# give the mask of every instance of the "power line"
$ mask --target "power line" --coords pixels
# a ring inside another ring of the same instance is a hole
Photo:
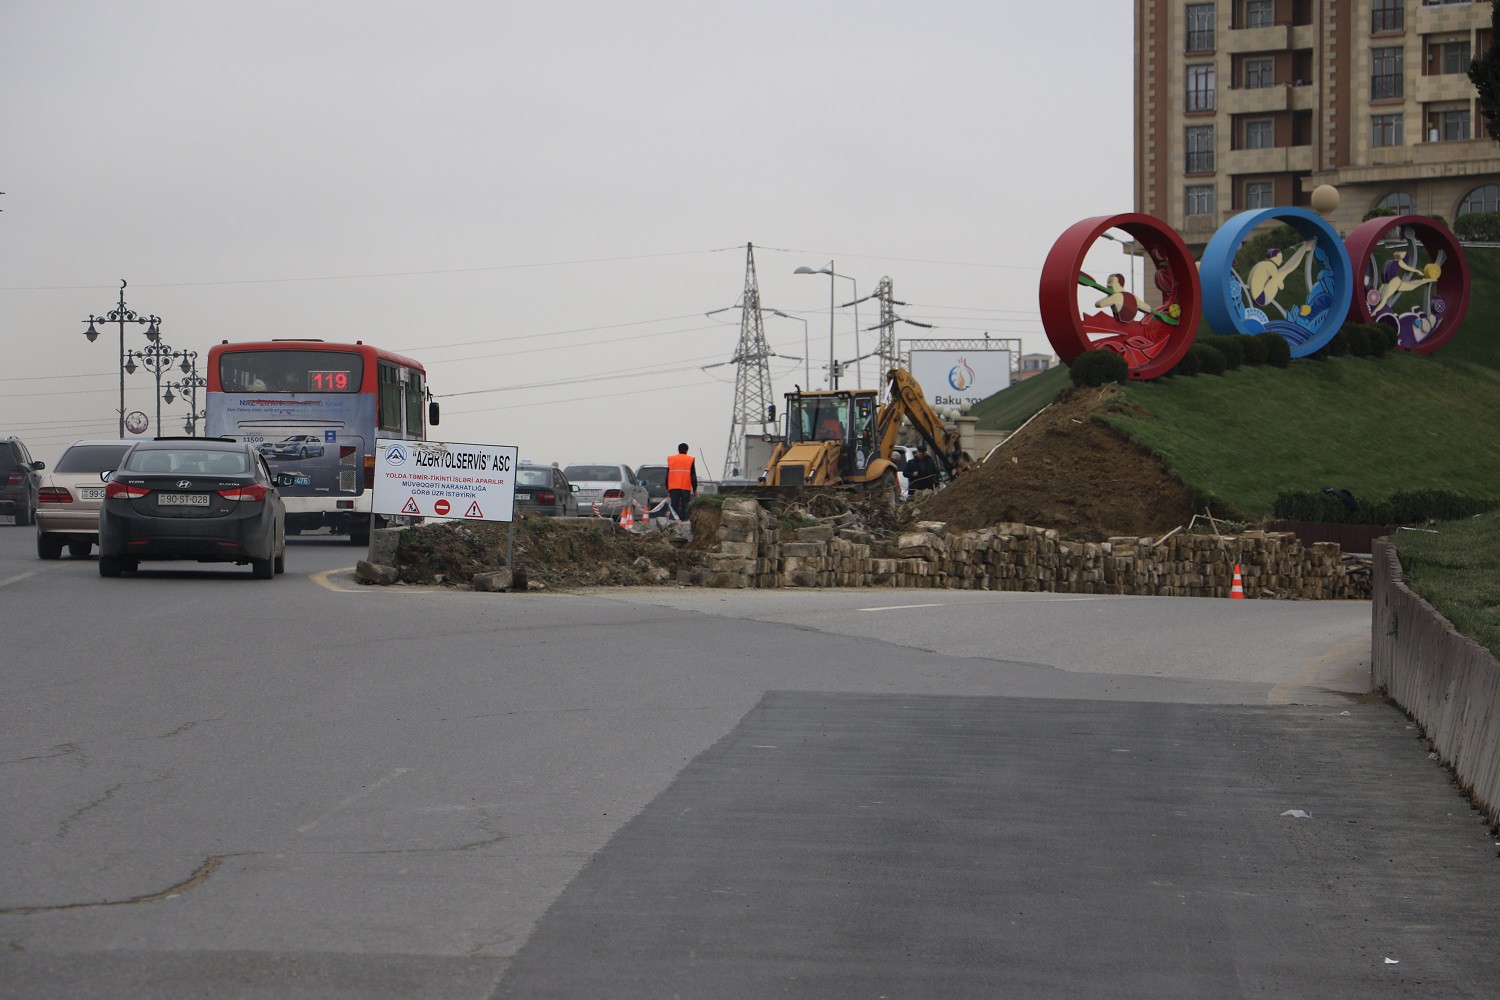
[[[441,345],[421,345],[408,348],[396,348],[397,353],[421,350],[434,350],[540,338],[642,325],[659,322],[667,322],[700,317],[701,312],[682,315],[565,330],[506,337],[500,337]]]
[[[450,415],[463,415],[521,408],[534,409],[542,406],[574,403],[579,402],[665,392],[705,385],[703,380],[698,381],[613,393],[538,402],[516,403],[478,409],[449,411]]]

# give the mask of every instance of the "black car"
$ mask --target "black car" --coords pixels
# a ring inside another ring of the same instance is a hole
[[[256,579],[268,579],[285,569],[285,508],[265,461],[251,445],[229,439],[197,438],[163,438],[136,444],[125,457],[121,467],[107,479],[99,526],[99,572],[105,578],[136,570],[142,560],[188,560],[249,564]]]
[[[664,465],[642,465],[636,470],[638,481],[647,489],[650,502],[653,507],[668,496],[667,484],[668,467]]]
[[[33,460],[25,445],[16,437],[0,438],[0,514],[14,515],[16,525],[30,525],[34,523],[38,500],[40,473],[45,467],[44,463]]]
[[[515,480],[515,502],[518,510],[545,516],[579,516],[579,509],[577,495],[578,487],[572,486],[560,469],[548,466],[523,466],[517,469]]]

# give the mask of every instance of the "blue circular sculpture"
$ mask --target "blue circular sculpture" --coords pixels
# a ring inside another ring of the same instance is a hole
[[[1288,341],[1294,359],[1310,355],[1325,346],[1343,324],[1349,308],[1353,286],[1352,267],[1345,245],[1335,230],[1314,212],[1291,206],[1241,212],[1217,230],[1203,253],[1199,268],[1203,292],[1202,316],[1215,333],[1250,335],[1273,331]],[[1264,259],[1246,264],[1243,275],[1235,269],[1235,258],[1246,238],[1260,225],[1273,221],[1286,223],[1303,239],[1295,246],[1269,248]],[[1288,301],[1287,280],[1301,267],[1307,294],[1301,302]]]

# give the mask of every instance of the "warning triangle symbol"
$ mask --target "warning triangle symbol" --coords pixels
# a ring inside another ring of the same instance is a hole
[[[483,514],[476,500],[472,502],[470,506],[465,513],[465,518],[483,518]]]
[[[420,510],[416,504],[414,498],[410,497],[402,509],[402,514],[421,514]]]

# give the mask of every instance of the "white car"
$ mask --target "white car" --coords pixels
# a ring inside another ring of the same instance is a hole
[[[586,463],[569,465],[562,471],[569,482],[579,488],[577,495],[580,514],[587,516],[593,507],[597,506],[599,513],[614,516],[628,505],[634,505],[638,512],[649,503],[647,488],[638,481],[631,467],[616,463]]]
[[[70,555],[78,557],[87,556],[98,539],[99,513],[105,494],[104,475],[119,468],[125,455],[135,442],[128,440],[88,440],[76,442],[68,447],[54,467],[41,479],[36,514],[38,556],[42,559],[59,559],[65,545]]]

